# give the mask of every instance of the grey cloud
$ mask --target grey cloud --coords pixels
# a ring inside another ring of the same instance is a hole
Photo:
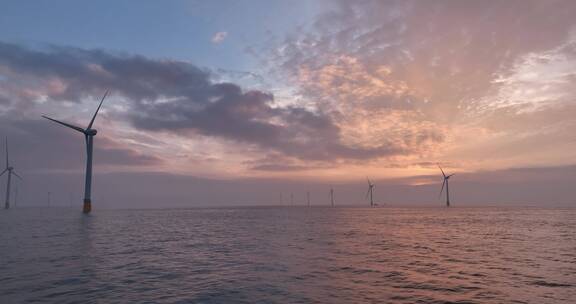
[[[10,83],[24,89],[39,89],[52,100],[77,100],[85,96],[100,96],[105,89],[111,89],[114,93],[126,97],[130,102],[129,118],[138,129],[175,132],[184,136],[189,132],[194,132],[207,136],[212,136],[276,151],[303,159],[321,159],[328,160],[341,158],[360,159],[381,157],[406,152],[404,147],[397,146],[392,142],[385,142],[375,148],[350,147],[340,142],[340,130],[331,116],[320,111],[315,112],[299,107],[273,107],[273,95],[259,91],[244,91],[237,85],[229,83],[214,83],[209,72],[186,62],[150,59],[142,56],[112,53],[101,50],[86,50],[64,47],[50,47],[46,50],[35,50],[12,44],[0,43],[0,69]],[[44,81],[56,79],[64,85],[59,88],[48,90]],[[16,84],[16,79],[26,82]]]
[[[63,47],[53,46],[44,51],[34,50],[17,45],[0,42],[0,66],[4,67],[9,78],[12,73],[17,75],[35,79],[55,78],[63,82],[66,86],[62,92],[50,92],[50,97],[58,100],[65,99],[74,101],[86,95],[99,96],[105,89],[110,89],[135,101],[153,100],[163,96],[168,97],[186,95],[203,99],[206,95],[194,96],[194,93],[209,93],[198,89],[209,87],[209,73],[194,66],[186,63],[166,60],[151,60],[142,56],[107,52],[103,50],[86,50],[69,47]],[[34,83],[28,81],[27,86]]]

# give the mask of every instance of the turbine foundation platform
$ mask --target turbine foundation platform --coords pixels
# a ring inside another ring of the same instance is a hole
[[[89,199],[84,199],[83,208],[83,213],[87,214],[91,212],[91,200]]]

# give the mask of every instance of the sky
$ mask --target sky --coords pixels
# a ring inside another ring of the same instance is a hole
[[[0,15],[0,136],[8,138],[12,163],[24,180],[16,184],[21,205],[45,205],[50,191],[54,205],[75,205],[81,202],[85,156],[83,139],[78,134],[41,118],[45,115],[86,126],[105,90],[111,90],[95,123],[94,205],[109,208],[128,208],[287,204],[292,192],[298,205],[305,201],[306,192],[311,191],[313,205],[327,205],[330,186],[335,188],[340,205],[366,205],[367,176],[375,183],[375,201],[390,206],[443,206],[439,193],[442,180],[438,164],[454,176],[450,182],[453,205],[471,206],[576,206],[576,135],[576,18],[576,2],[568,0],[398,1],[361,0],[277,1],[254,0],[250,1],[4,1]]]

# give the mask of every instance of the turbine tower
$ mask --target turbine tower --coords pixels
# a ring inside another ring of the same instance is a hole
[[[311,207],[310,197],[310,193],[311,192],[307,191],[307,206],[310,207]]]
[[[18,206],[18,186],[15,187],[14,203],[14,207]]]
[[[331,206],[334,207],[334,190],[332,186],[331,186],[330,190],[330,194]]]
[[[438,165],[442,173],[443,177],[443,182],[442,187],[439,196],[440,198],[444,189],[444,184],[446,187],[446,206],[449,207],[450,207],[449,185],[449,178],[455,174],[446,175],[442,168]]]
[[[83,205],[83,213],[91,213],[91,190],[92,168],[93,144],[93,137],[97,134],[97,130],[92,128],[95,119],[104,100],[109,93],[110,92],[106,91],[99,104],[97,109],[92,118],[88,126],[84,129],[80,127],[53,119],[44,115],[42,117],[77,131],[84,134],[86,144],[87,152],[87,157],[85,177],[85,189]]]
[[[374,207],[373,196],[374,185],[375,186],[367,177],[368,187],[368,191],[366,195],[366,198],[370,197],[370,206],[373,207]]]
[[[12,174],[21,180],[23,179],[14,171],[14,167],[11,166],[9,162],[9,157],[8,142],[7,137],[5,142],[6,156],[6,166],[5,170],[0,173],[1,177],[4,173],[8,172],[7,179],[6,193],[5,200],[5,209],[9,209],[10,207],[11,182]]]

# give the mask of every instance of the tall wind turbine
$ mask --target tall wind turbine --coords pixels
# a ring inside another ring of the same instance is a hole
[[[5,204],[5,209],[9,209],[10,207],[11,182],[12,175],[13,175],[22,180],[22,178],[14,171],[14,167],[11,166],[9,162],[9,157],[8,142],[7,137],[5,142],[6,156],[6,166],[5,170],[0,173],[1,177],[4,173],[8,172],[7,181],[6,191]]]
[[[84,129],[80,127],[69,124],[43,115],[41,116],[45,118],[62,125],[77,131],[84,134],[86,144],[87,152],[87,157],[85,177],[85,189],[83,207],[83,213],[91,213],[91,190],[92,168],[93,144],[93,137],[97,134],[97,130],[92,128],[95,119],[104,100],[109,93],[110,92],[106,91],[99,104],[97,109],[92,118],[88,126]]]
[[[370,197],[370,206],[373,207],[374,207],[373,196],[374,185],[375,186],[367,177],[368,187],[368,191],[366,195],[366,198]]]
[[[307,206],[310,207],[311,207],[310,197],[310,193],[311,192],[307,191]]]
[[[444,184],[446,187],[446,206],[449,207],[450,207],[449,185],[449,178],[455,174],[446,175],[442,168],[438,165],[442,173],[443,177],[443,182],[442,187],[440,192],[439,197],[441,197],[444,187]]]
[[[334,189],[331,185],[330,192],[330,196],[331,206],[334,207]]]

